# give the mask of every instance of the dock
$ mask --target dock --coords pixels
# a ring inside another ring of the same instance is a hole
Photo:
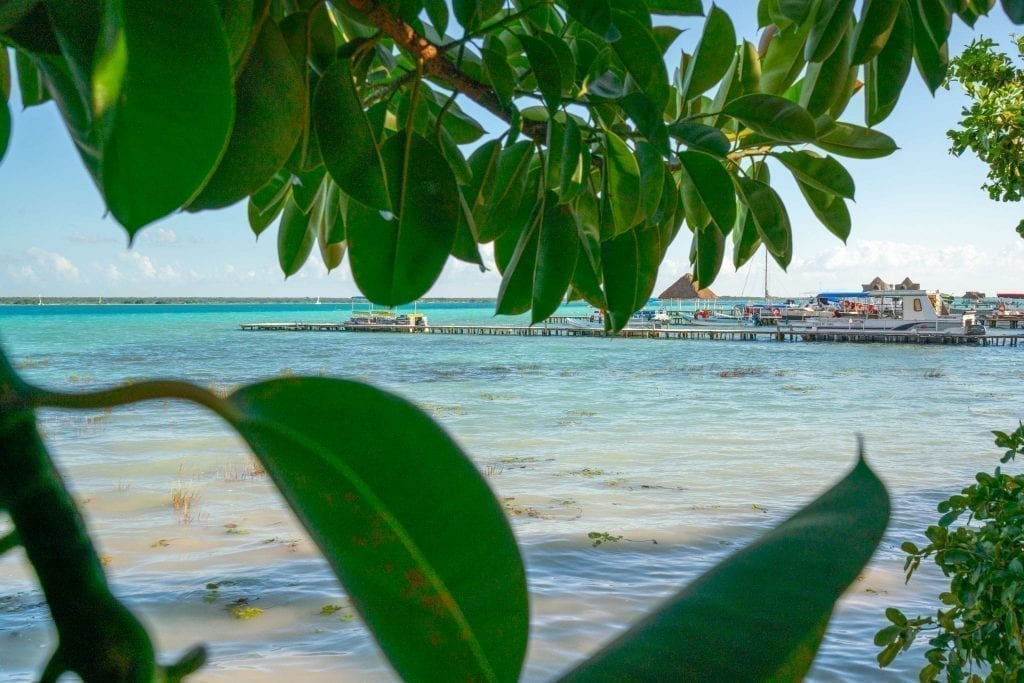
[[[1017,347],[1024,338],[1024,334],[972,335],[959,332],[940,331],[810,330],[794,329],[788,326],[727,328],[693,327],[670,327],[650,328],[628,327],[617,333],[607,333],[602,328],[575,327],[558,324],[543,324],[530,326],[484,325],[433,325],[425,326],[305,322],[265,322],[261,323],[244,323],[240,325],[242,331],[281,332],[344,332],[536,337],[571,337],[724,341],[823,342],[1002,346]]]

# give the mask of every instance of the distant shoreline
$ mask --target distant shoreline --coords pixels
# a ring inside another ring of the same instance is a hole
[[[316,297],[44,297],[0,297],[0,305],[48,305],[137,305],[230,304],[314,304],[318,301],[322,304],[370,304],[366,298],[358,297],[338,297],[334,298]],[[494,302],[495,298],[461,297],[432,297],[419,300],[419,302],[440,302],[444,303],[461,302],[471,303],[476,302]]]

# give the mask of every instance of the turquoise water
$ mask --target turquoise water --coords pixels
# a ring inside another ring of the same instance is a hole
[[[637,619],[660,600],[824,490],[853,464],[855,433],[864,433],[870,460],[896,499],[893,522],[871,566],[843,598],[810,679],[817,681],[914,680],[924,658],[914,652],[879,672],[871,639],[889,605],[914,613],[931,611],[943,578],[930,571],[903,586],[900,541],[914,539],[935,518],[934,505],[998,462],[989,430],[1013,428],[1024,413],[1024,349],[1012,348],[464,336],[241,332],[239,322],[340,321],[352,313],[348,306],[263,304],[208,306],[0,306],[0,337],[9,356],[31,381],[60,390],[92,389],[135,378],[177,376],[221,390],[282,373],[324,375],[369,381],[414,401],[443,424],[471,455],[508,509],[527,564],[532,610],[531,642],[524,680],[547,681]],[[211,662],[197,680],[394,680],[331,574],[268,483],[253,467],[243,444],[204,410],[175,402],[154,402],[103,412],[47,411],[41,415],[45,437],[80,501],[108,565],[114,589],[146,620],[167,657],[200,640],[210,645]],[[0,557],[0,668],[5,679],[26,680],[38,673],[53,643],[47,613],[19,552]],[[489,323],[492,309],[478,304],[420,305],[434,323]],[[265,611],[255,619],[239,622],[226,609],[239,598]],[[588,531],[624,536],[624,541],[591,547]],[[192,502],[187,512],[171,508],[173,494]],[[328,617],[319,613],[329,603],[344,607]]]

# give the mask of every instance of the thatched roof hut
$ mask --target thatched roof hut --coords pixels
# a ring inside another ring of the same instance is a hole
[[[908,276],[895,288],[903,290],[920,290],[921,288],[920,284],[912,281]]]
[[[864,284],[862,286],[864,292],[879,291],[884,291],[889,289],[889,285],[879,277],[876,276],[870,283]]]
[[[694,281],[692,274],[687,273],[659,295],[658,299],[716,299],[717,295],[708,288],[700,289],[698,283]]]
[[[984,292],[974,291],[966,291],[963,298],[969,300],[980,301],[985,300],[986,296]]]

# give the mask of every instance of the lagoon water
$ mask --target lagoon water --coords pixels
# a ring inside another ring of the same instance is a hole
[[[1024,414],[1024,350],[1017,348],[511,337],[241,332],[241,322],[346,319],[347,305],[0,306],[0,339],[13,362],[31,381],[56,390],[90,390],[132,379],[177,376],[221,390],[280,374],[326,375],[368,381],[412,400],[447,428],[478,466],[508,510],[527,566],[533,624],[524,681],[551,680],[719,559],[749,542],[839,479],[854,462],[855,434],[864,433],[869,460],[895,498],[889,531],[868,569],[843,597],[809,680],[818,681],[913,681],[923,661],[919,648],[879,671],[872,639],[890,605],[918,615],[933,612],[944,579],[927,568],[904,587],[902,540],[920,541],[939,501],[971,482],[974,473],[999,464],[990,429],[1012,430]],[[165,659],[197,642],[208,643],[212,659],[194,680],[391,681],[395,677],[347,603],[340,586],[238,439],[205,409],[176,402],[153,402],[108,411],[45,411],[40,416],[45,438],[83,508],[117,593],[145,619]],[[0,557],[0,679],[28,680],[39,674],[54,642],[46,607],[20,551]],[[489,305],[448,303],[420,306],[433,322],[483,323],[492,320]],[[228,609],[240,600],[265,611],[254,619],[237,620]],[[593,548],[588,531],[624,537]],[[174,493],[192,502],[187,515],[171,507]],[[328,604],[342,609],[321,615]]]

